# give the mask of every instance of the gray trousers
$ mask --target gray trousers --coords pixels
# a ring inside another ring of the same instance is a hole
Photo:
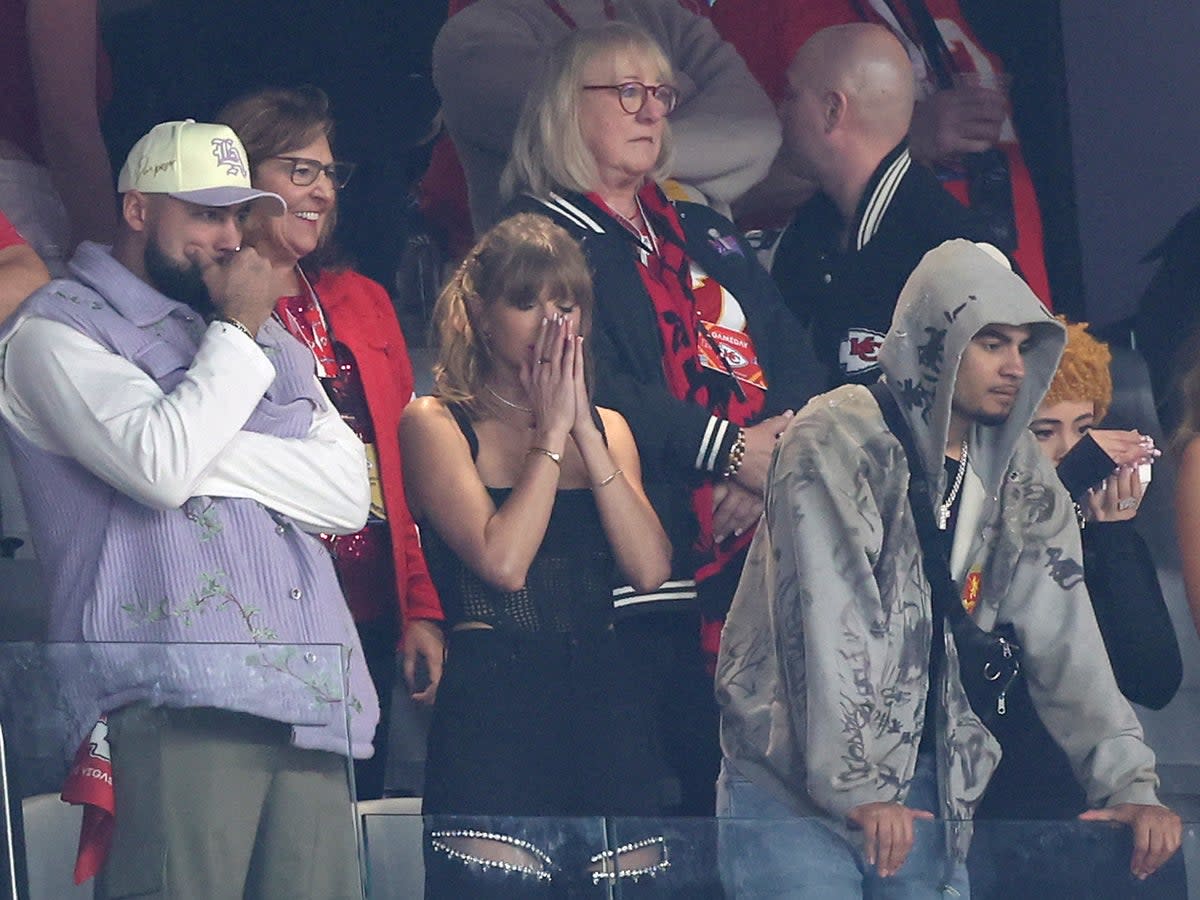
[[[347,760],[335,754],[290,746],[290,726],[253,716],[208,708],[171,709],[138,703],[108,715],[116,806],[116,828],[107,865],[97,880],[96,898],[169,898],[173,900],[239,900],[246,898],[311,898],[315,900],[360,900],[362,891]]]

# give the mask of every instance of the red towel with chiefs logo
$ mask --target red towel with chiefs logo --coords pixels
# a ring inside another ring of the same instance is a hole
[[[61,799],[66,802],[84,807],[74,875],[75,884],[80,884],[98,874],[103,867],[110,848],[115,822],[115,799],[112,776],[111,756],[107,739],[108,729],[106,716],[102,716],[78,749],[62,790]]]

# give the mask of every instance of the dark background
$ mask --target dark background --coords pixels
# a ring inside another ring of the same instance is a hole
[[[984,43],[1001,56],[1013,77],[1014,116],[1044,212],[1048,266],[1057,310],[1104,325],[1129,316],[1152,269],[1138,261],[1197,200],[1195,170],[1200,124],[1194,104],[1200,85],[1195,39],[1200,33],[1200,5],[1193,0],[1157,0],[1153,3],[1097,3],[1089,0],[961,0],[965,12]],[[103,4],[105,40],[113,60],[116,94],[104,120],[114,165],[119,165],[132,143],[155,122],[182,117],[205,118],[235,94],[262,84],[317,83],[330,93],[339,122],[338,154],[360,166],[345,194],[340,238],[365,273],[388,285],[413,218],[408,192],[428,159],[427,137],[438,105],[429,76],[430,46],[445,17],[445,0],[290,0],[109,0]]]

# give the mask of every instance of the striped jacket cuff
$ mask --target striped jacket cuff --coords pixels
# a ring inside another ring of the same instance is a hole
[[[742,429],[727,420],[711,416],[702,437],[694,464],[695,468],[700,471],[713,473],[722,469],[728,460],[728,455]]]
[[[642,593],[637,592],[632,586],[625,586],[614,589],[613,594],[614,608],[618,611],[628,612],[650,604],[660,608],[670,605],[694,604],[697,596],[697,591],[694,579],[669,580],[653,591]]]

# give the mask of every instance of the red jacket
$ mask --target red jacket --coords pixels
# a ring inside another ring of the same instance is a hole
[[[314,286],[334,335],[354,353],[375,432],[381,480],[390,529],[402,621],[418,618],[442,620],[443,614],[424,559],[417,532],[405,499],[398,436],[400,416],[413,395],[414,380],[406,343],[387,292],[379,283],[350,270],[324,271]]]

